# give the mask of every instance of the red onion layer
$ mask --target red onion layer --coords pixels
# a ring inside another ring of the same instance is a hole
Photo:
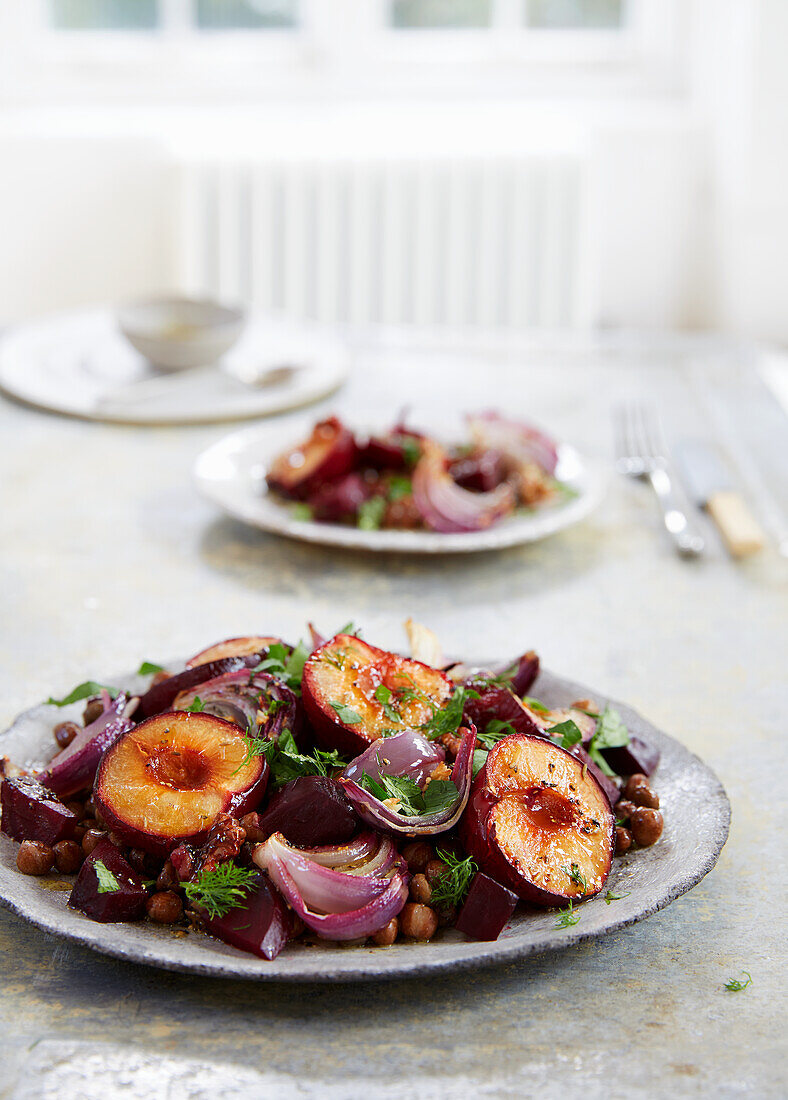
[[[558,453],[554,441],[545,433],[533,425],[507,419],[494,412],[489,412],[467,418],[475,442],[479,448],[487,450],[497,450],[515,465],[536,464],[549,475],[554,475],[558,461]]]
[[[422,455],[413,473],[413,499],[427,526],[440,533],[460,533],[486,529],[512,511],[515,503],[514,493],[508,484],[502,484],[492,491],[478,494],[462,488],[453,481],[447,469],[447,456],[441,447],[431,439],[422,440]]]
[[[92,786],[99,763],[104,752],[119,736],[132,728],[134,724],[130,715],[136,707],[136,700],[130,701],[126,694],[121,693],[112,701],[107,691],[101,691],[104,712],[92,723],[82,729],[75,737],[71,743],[53,758],[44,777],[46,786],[63,799]]]
[[[441,746],[430,741],[416,730],[406,730],[400,733],[376,741],[344,769],[343,777],[358,783],[364,774],[379,782],[382,774],[410,778],[421,787],[429,776],[439,764],[445,761],[445,751]]]

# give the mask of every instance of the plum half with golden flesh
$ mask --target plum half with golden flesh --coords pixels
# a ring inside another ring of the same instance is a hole
[[[319,746],[356,756],[382,736],[420,727],[447,703],[452,690],[451,683],[443,673],[420,662],[372,646],[353,635],[339,634],[317,649],[306,662],[302,683],[303,703]]]
[[[242,636],[230,638],[214,644],[201,651],[186,662],[186,668],[190,669],[227,658],[243,657],[264,652],[275,644],[281,644],[281,639],[273,636]]]
[[[326,482],[339,478],[354,468],[357,454],[357,446],[353,434],[334,416],[316,424],[309,439],[297,446],[279,455],[272,464],[266,477],[269,488],[291,498],[304,499]]]
[[[202,844],[219,813],[241,815],[256,808],[264,794],[269,772],[266,758],[248,755],[249,742],[239,725],[205,713],[167,712],[143,722],[119,738],[104,755],[96,777],[93,799],[107,827],[129,845],[164,856],[182,842]]]
[[[614,845],[614,817],[608,800],[596,779],[573,755],[543,737],[515,733],[499,742],[488,754],[486,763],[475,780],[468,806],[461,822],[461,837],[466,849],[485,873],[514,891],[522,899],[533,904],[551,906],[593,896],[602,889],[610,871]]]

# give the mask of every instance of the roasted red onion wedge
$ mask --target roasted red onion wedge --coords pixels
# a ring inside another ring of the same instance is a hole
[[[451,773],[451,780],[457,791],[456,798],[449,806],[437,812],[411,816],[400,815],[395,807],[380,800],[358,782],[343,776],[339,779],[349,800],[363,821],[380,830],[403,836],[421,836],[434,835],[445,832],[454,827],[461,818],[468,800],[472,779],[474,746],[476,742],[476,728],[471,724],[469,728],[459,730],[461,742]],[[385,754],[385,740],[380,747]]]
[[[351,940],[365,937],[385,926],[403,907],[407,898],[409,875],[404,861],[397,856],[393,844],[385,838],[381,838],[378,850],[374,855],[342,869],[327,867],[310,859],[308,853],[290,847],[280,834],[273,834],[265,843],[255,847],[253,861],[268,873],[279,891],[301,919],[321,937],[334,940]]]
[[[422,456],[413,472],[413,499],[427,526],[440,533],[457,533],[484,530],[510,513],[515,505],[515,497],[510,485],[504,484],[488,493],[474,493],[457,485],[449,473],[447,456],[441,447],[430,438],[422,441]]]
[[[508,687],[489,681],[472,680],[469,685],[478,693],[478,698],[467,698],[465,705],[464,712],[467,719],[473,722],[481,733],[485,732],[492,721],[508,723],[516,733],[542,734],[543,728],[536,721],[534,716]]]
[[[469,429],[479,450],[494,450],[504,457],[510,467],[519,467],[534,464],[549,475],[554,475],[558,461],[558,453],[555,443],[545,432],[533,425],[508,419],[494,412],[489,412],[468,418]]]
[[[419,662],[372,646],[353,635],[339,634],[314,652],[306,662],[302,683],[303,703],[317,741],[322,747],[355,756],[386,732],[419,727],[430,719],[434,711],[444,705],[451,693],[451,685],[443,673]]]
[[[278,679],[264,672],[251,672],[245,668],[234,672],[229,672],[178,695],[173,702],[173,710],[188,710],[199,697],[201,711],[233,722],[244,730],[255,730],[255,736],[275,741],[285,728],[297,735],[299,723],[298,702],[294,693]]]
[[[304,499],[324,483],[338,478],[352,470],[356,459],[357,447],[352,433],[334,416],[315,425],[310,438],[300,445],[279,455],[272,464],[267,476],[267,482],[270,488],[293,498]]]
[[[46,773],[41,777],[48,787],[62,798],[67,798],[81,791],[92,787],[97,769],[104,752],[120,735],[134,726],[130,716],[136,708],[136,700],[130,701],[127,695],[121,693],[113,701],[105,690],[101,695],[105,711],[92,723],[82,729],[70,744],[53,758]]]
[[[460,827],[462,843],[484,872],[533,904],[558,905],[597,894],[603,887],[611,867],[614,838],[614,819],[609,802],[596,779],[573,755],[543,737],[515,734],[499,742],[489,753],[486,763],[475,780],[468,807]]]
[[[378,781],[382,775],[408,777],[422,787],[437,766],[445,761],[445,750],[435,742],[431,741],[415,730],[407,730],[375,742],[345,768],[342,774],[344,779],[359,782],[364,774]]]
[[[236,724],[202,713],[168,712],[143,722],[119,738],[104,755],[97,773],[93,797],[97,808],[108,827],[127,844],[164,856],[183,841],[201,845],[220,812],[239,816],[256,808],[265,790],[269,771],[265,757],[248,755],[248,739]]]

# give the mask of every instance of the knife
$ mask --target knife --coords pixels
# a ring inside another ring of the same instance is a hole
[[[731,485],[727,470],[714,447],[698,439],[690,439],[679,442],[676,455],[690,494],[701,508],[706,510],[715,524],[730,554],[736,559],[748,556],[762,549],[765,539],[763,531],[742,497]]]

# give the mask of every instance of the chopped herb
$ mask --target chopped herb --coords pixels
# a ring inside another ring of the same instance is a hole
[[[121,889],[121,885],[117,878],[106,866],[103,861],[97,859],[92,863],[98,880],[98,893],[113,893],[117,892]]]
[[[351,620],[343,626],[340,630],[335,633],[339,634],[360,637],[361,633],[360,628],[356,628],[354,622]]]
[[[381,496],[374,496],[361,504],[358,510],[357,525],[361,530],[376,530],[381,527],[386,508],[386,499]]]
[[[299,502],[292,505],[290,511],[292,518],[298,521],[305,522],[311,521],[314,517],[313,508],[308,504],[303,502]]]
[[[137,675],[149,675],[158,673],[164,671],[163,666],[147,661],[143,661],[140,666],[137,672]]]
[[[198,713],[204,712],[205,705],[199,696],[195,696],[192,702],[185,708],[187,712]]]
[[[353,708],[338,701],[329,701],[329,705],[333,708],[342,723],[349,725],[356,725],[362,722],[362,716],[357,713]]]
[[[613,902],[624,899],[630,895],[629,891],[621,895],[617,895],[613,894],[609,889],[605,895],[603,899],[608,906],[611,902]]]
[[[586,879],[580,871],[579,866],[575,863],[571,863],[571,869],[563,868],[563,869],[573,883],[581,888],[585,894],[588,890],[588,884]]]
[[[373,695],[376,701],[380,704],[387,719],[392,722],[397,723],[401,722],[401,716],[399,712],[391,702],[393,694],[386,685],[382,684],[375,689]]]
[[[540,713],[548,714],[551,711],[541,702],[533,697],[525,696],[523,698],[523,702],[528,708]]]
[[[421,457],[421,446],[418,440],[412,436],[401,436],[401,444],[406,464],[410,467],[416,466]]]
[[[393,475],[389,481],[387,489],[387,498],[390,502],[394,502],[412,494],[412,482],[410,478],[397,475]]]
[[[454,803],[458,796],[458,789],[451,780],[434,780],[429,783],[423,793],[414,780],[407,777],[390,776],[383,774],[378,781],[365,773],[358,783],[382,802],[395,798],[400,804],[395,812],[407,817],[423,816],[443,811]]]
[[[291,652],[283,643],[275,643],[269,647],[267,656],[252,670],[252,674],[259,671],[264,671],[281,680],[292,690],[299,693],[304,666],[311,653],[302,640],[298,644]]]
[[[618,712],[607,705],[598,720],[596,729],[588,745],[587,751],[594,763],[602,770],[604,774],[610,777],[616,774],[605,759],[601,751],[606,748],[621,747],[629,744],[629,733]]]
[[[309,755],[299,753],[294,737],[289,729],[284,729],[278,740],[266,742],[262,753],[270,765],[273,785],[278,786],[295,779],[311,775],[327,776],[332,769],[345,767],[347,762],[335,749],[329,752],[317,749]]]
[[[250,764],[256,757],[263,756],[267,756],[268,751],[268,745],[272,742],[267,738],[257,738],[253,736],[256,728],[250,719],[249,726],[244,736],[244,745],[245,753],[244,757],[238,766],[232,774],[233,777]]]
[[[93,681],[87,681],[74,688],[68,695],[58,701],[50,696],[47,700],[47,704],[59,707],[66,706],[78,701],[98,695],[102,691],[106,690],[113,699],[119,694],[118,689]]]
[[[237,866],[233,861],[225,861],[212,871],[201,871],[194,880],[184,884],[183,889],[188,899],[199,904],[206,909],[210,918],[217,918],[223,916],[230,910],[243,905],[260,872]]]
[[[431,885],[431,904],[440,909],[448,909],[461,906],[467,894],[474,876],[479,868],[471,857],[462,860],[445,850],[437,849],[437,857],[447,865],[447,869],[434,879]]]
[[[578,923],[580,918],[580,914],[574,912],[572,899],[570,900],[568,908],[560,911],[560,915],[555,927],[560,929],[570,927]]]
[[[435,740],[447,734],[455,735],[462,722],[465,703],[468,699],[479,699],[479,694],[474,690],[460,687],[454,693],[444,707],[435,711],[430,719],[419,728],[429,740]]]
[[[570,749],[575,745],[582,742],[582,733],[577,725],[573,720],[570,719],[546,729],[547,733],[556,737],[561,736],[560,746],[565,749]]]
[[[477,739],[480,744],[489,751],[497,742],[517,732],[511,724],[495,718],[488,723],[484,732],[477,732]]]
[[[742,974],[746,975],[747,980],[743,982],[738,979],[733,978],[728,980],[724,986],[724,990],[731,992],[738,992],[744,990],[752,983],[752,979],[749,973],[745,971],[741,971]]]
[[[482,749],[475,749],[473,755],[473,776],[475,777],[484,766],[488,756],[488,750]]]

